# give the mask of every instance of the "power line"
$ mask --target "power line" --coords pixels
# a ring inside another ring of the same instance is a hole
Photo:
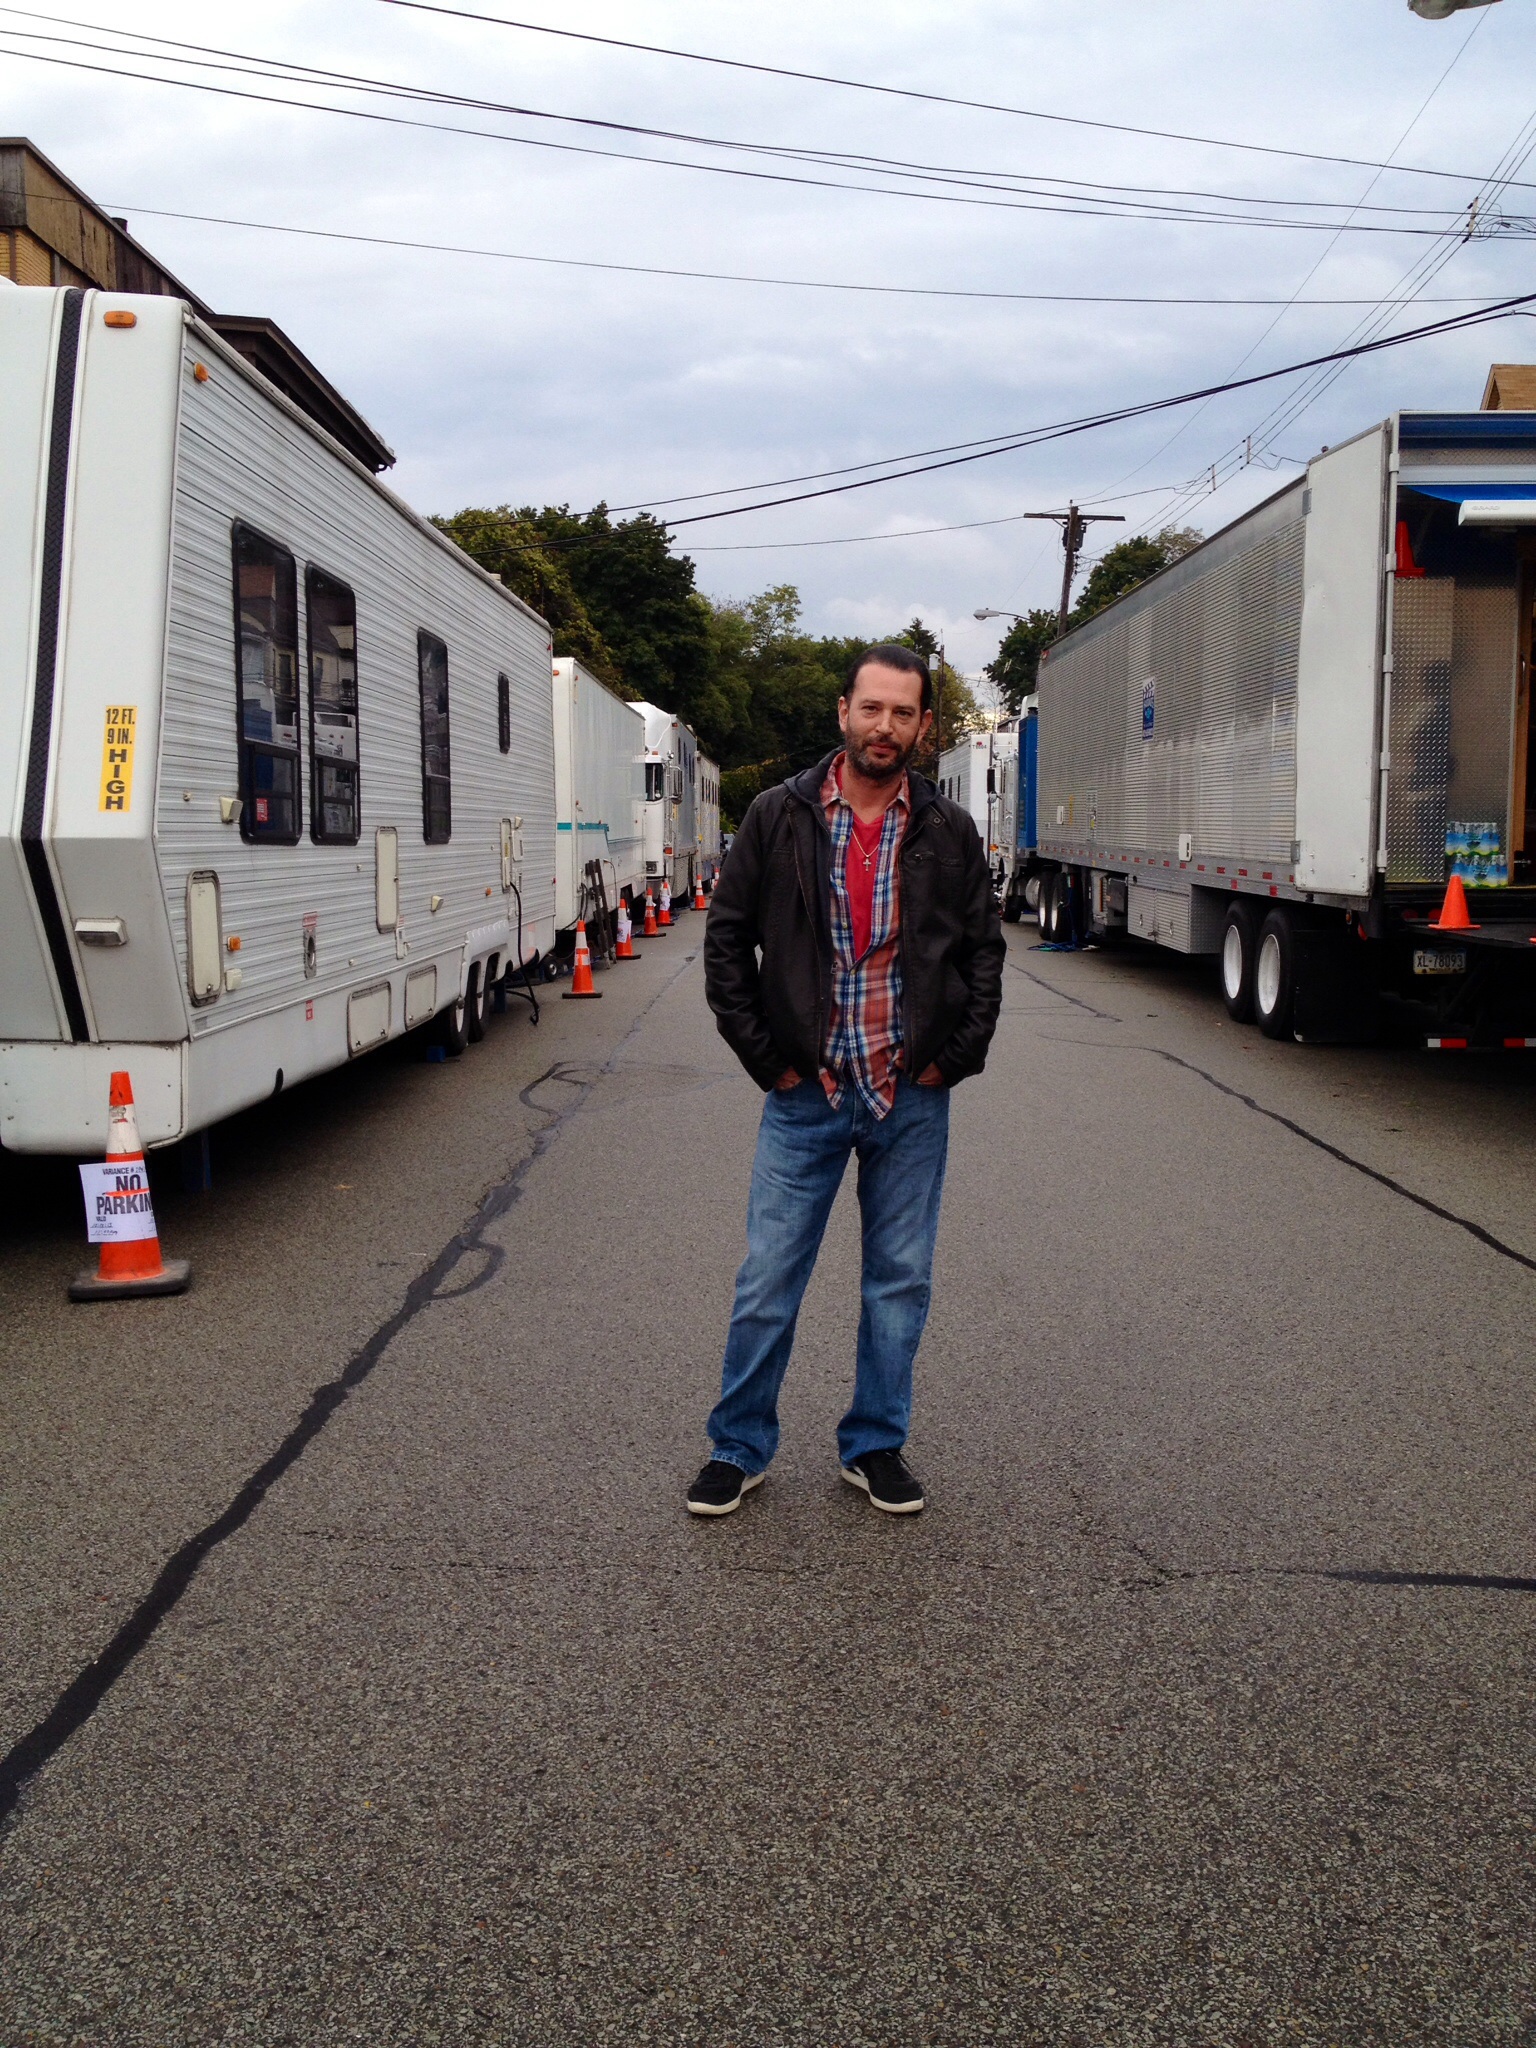
[[[889,475],[864,479],[868,484],[954,465],[948,462],[929,462],[927,458],[952,456],[968,462],[1030,445],[1036,435],[1045,439],[1156,412],[1291,375],[1337,359],[1340,354],[1362,354],[1496,319],[1536,300],[1534,293],[1489,305],[1402,334],[1242,378],[1234,378],[1173,398],[1155,401],[1037,429],[1012,430],[965,441],[766,482],[647,499],[609,508],[618,511],[663,510],[673,505],[848,476],[875,469],[891,471]],[[922,468],[891,470],[896,463],[921,464]],[[732,510],[760,509],[753,505]],[[694,523],[680,519],[669,524]]]
[[[1362,207],[1362,203],[1309,196],[1302,198],[1078,178],[1055,172],[1029,172],[937,164],[827,147],[752,141],[561,112],[457,94],[431,88],[132,31],[113,29],[106,31],[122,40],[156,45],[152,52],[18,30],[3,31],[15,37],[104,50],[112,54],[155,58],[158,50],[195,53],[157,60],[281,80],[327,84],[424,103],[590,127],[618,133],[895,176],[956,181],[1005,181],[1005,188],[1038,188],[1048,197],[1072,197],[1076,192],[1123,196],[1110,203],[1140,204],[1180,199],[1198,199],[1248,207],[1265,206],[1377,212],[1392,215],[1441,218],[1459,208],[1388,205]],[[72,27],[95,27],[72,18],[1,6],[0,13]],[[1056,192],[1055,187],[1074,188],[1074,192]]]
[[[964,191],[934,191],[714,163],[475,128],[247,89],[6,46],[0,52],[16,59],[253,102],[599,160],[636,162],[767,184],[852,192],[883,198],[1080,218],[1122,219],[1166,224],[1259,227],[1281,231],[1335,234],[1338,224],[1330,221],[1275,219],[1259,214],[1229,214],[1130,200],[1090,204],[1062,195],[1054,199],[1020,196],[1021,187],[1006,187],[1013,197],[987,196],[975,180],[938,173],[938,182],[966,185]],[[425,94],[417,89],[340,80],[343,90],[470,106],[478,103]],[[247,64],[267,63],[261,72],[226,64],[204,66],[276,82],[321,83],[312,76],[274,68],[281,60],[250,59]],[[1349,232],[1376,235],[1438,236],[1444,229],[1380,223],[1353,223]],[[584,126],[618,126],[575,116],[550,115],[534,108],[504,108],[514,117],[573,121]],[[848,166],[878,175],[934,182],[935,174],[882,170],[873,158]],[[776,145],[745,145],[702,141],[698,144],[786,157],[791,153]],[[86,45],[109,54],[190,65],[196,60],[158,58],[152,52],[122,51],[115,46]],[[809,151],[792,160],[818,162]],[[82,46],[57,36],[41,39]],[[1527,222],[1507,224],[1524,233]],[[15,37],[28,32],[5,30],[0,32]]]
[[[1217,488],[1218,471],[1224,481],[1251,460],[1256,447],[1261,454],[1337,381],[1350,359],[1345,356],[1332,364],[1326,360],[1298,390],[1289,393],[1269,411],[1242,444],[1228,449],[1210,469],[1211,489]],[[1392,291],[1348,335],[1346,345],[1377,336],[1392,317],[1417,299],[1419,292],[1447,266],[1471,231],[1462,236],[1450,235],[1426,251]],[[1536,117],[1525,120],[1473,201],[1473,217],[1483,200],[1495,203],[1536,148]],[[1164,511],[1171,518],[1183,516],[1205,493],[1203,477],[1188,484]]]
[[[1493,321],[1536,303],[1536,291],[1482,309],[1393,335],[1381,337],[1276,369],[1256,373],[1164,399],[1150,401],[1028,431],[969,452],[808,492],[667,520],[668,527],[679,527],[844,493],[939,470],[956,467],[1147,416],[1226,392],[1262,384],[1338,361],[1351,359]]]
[[[1004,189],[1036,190],[1049,197],[1075,197],[1078,192],[1110,196],[1108,203],[1139,206],[1179,199],[1198,199],[1237,205],[1361,210],[1359,202],[1249,194],[1076,178],[1057,173],[1021,172],[933,164],[823,147],[757,142],[566,113],[452,93],[433,88],[129,30],[113,28],[30,9],[0,5],[0,13],[62,27],[93,29],[117,38],[113,44],[12,28],[0,32],[19,40],[52,43],[191,68],[217,70],[281,82],[316,83],[418,103],[564,123],[638,136],[891,176],[961,182],[1004,181]],[[1365,209],[1385,214],[1444,219],[1447,207],[1381,206]],[[153,45],[152,50],[119,47],[122,43]],[[1179,216],[1195,209],[1171,208]]]
[[[1385,163],[1389,166],[1461,61],[1489,17],[1482,13],[1467,31],[1388,155]],[[1186,419],[1159,449],[1119,480],[1122,484],[1159,461],[1206,410],[1204,405]],[[1230,371],[1233,376],[1241,372],[1279,326],[1290,308],[1288,303],[1275,316]],[[1290,303],[1294,303],[1326,262],[1338,244],[1338,235],[1328,242],[1299,283]],[[1188,485],[1172,501],[1180,510],[1187,509],[1186,500],[1194,486]],[[1386,171],[1375,171],[1361,196],[1367,198]],[[1252,460],[1252,444],[1249,436],[1244,447],[1245,462]],[[1359,339],[1358,330],[1346,339]],[[1372,310],[1379,310],[1380,299]]]
[[[122,214],[186,221],[317,239],[510,262],[635,275],[823,291],[1005,303],[1204,307],[1266,307],[1270,306],[1351,307],[1378,305],[1379,299],[1346,297],[1299,300],[1262,297],[1221,298],[1197,296],[1010,292],[783,277],[565,257],[261,221],[145,206],[123,200],[109,200],[103,204]],[[1477,294],[1419,300],[1420,304],[1481,304]]]
[[[421,0],[380,0],[384,4],[418,12],[756,74],[818,84],[970,111],[981,111],[1075,127],[1301,161],[1376,170],[1388,167],[1374,160],[1140,126],[947,95],[692,51],[517,20]],[[1393,165],[1389,168],[1405,175],[1474,182],[1478,174],[1446,171],[1424,166]]]

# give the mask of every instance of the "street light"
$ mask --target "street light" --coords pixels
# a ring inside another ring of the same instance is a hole
[[[1448,18],[1457,11],[1472,7],[1493,4],[1493,0],[1408,0],[1409,9],[1426,20],[1440,20]]]
[[[1010,618],[1020,623],[1023,616],[1009,611],[990,608],[979,608],[973,614],[977,620],[982,621],[999,618]]]

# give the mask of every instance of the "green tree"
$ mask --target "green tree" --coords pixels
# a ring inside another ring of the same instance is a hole
[[[618,664],[627,685],[636,695],[684,718],[714,757],[730,736],[731,708],[714,692],[709,604],[695,588],[695,567],[690,557],[673,554],[665,525],[647,512],[615,523],[601,503],[585,515],[574,514],[568,506],[523,509],[519,515],[540,534],[551,554],[555,554]]]
[[[1011,713],[1017,714],[1024,698],[1036,691],[1041,654],[1057,635],[1057,613],[1046,608],[1035,608],[1014,623],[1002,640],[996,656],[984,671],[996,688],[1003,703]]]
[[[618,662],[572,583],[562,556],[545,549],[543,538],[527,516],[505,505],[495,508],[467,508],[450,517],[437,517],[434,522],[449,538],[550,622],[557,657],[573,656],[610,687],[631,698],[639,694],[625,687]]]
[[[1196,529],[1168,527],[1153,536],[1134,536],[1108,549],[1091,570],[1082,593],[1071,614],[1069,624],[1078,626],[1201,543],[1203,537]]]

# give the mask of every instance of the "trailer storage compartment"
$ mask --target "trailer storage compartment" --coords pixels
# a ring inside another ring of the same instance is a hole
[[[1123,933],[1182,951],[1219,955],[1228,1008],[1279,1035],[1359,1036],[1376,1028],[1380,993],[1414,1004],[1444,1041],[1448,1018],[1472,1041],[1522,1040],[1534,993],[1524,941],[1536,932],[1536,846],[1530,669],[1536,550],[1536,414],[1401,414],[1314,459],[1304,476],[1056,644],[1042,662],[1039,698],[1039,841],[1052,936]],[[1423,941],[1452,875],[1471,891],[1473,930],[1457,940],[1457,965],[1441,965]],[[1093,879],[1116,875],[1130,884],[1123,916]]]

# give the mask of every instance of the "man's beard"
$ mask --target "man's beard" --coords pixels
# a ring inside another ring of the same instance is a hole
[[[895,752],[889,759],[873,757],[849,734],[845,734],[845,748],[848,759],[858,774],[872,783],[883,784],[899,780],[917,748],[920,736],[915,738],[904,749],[894,741]]]

